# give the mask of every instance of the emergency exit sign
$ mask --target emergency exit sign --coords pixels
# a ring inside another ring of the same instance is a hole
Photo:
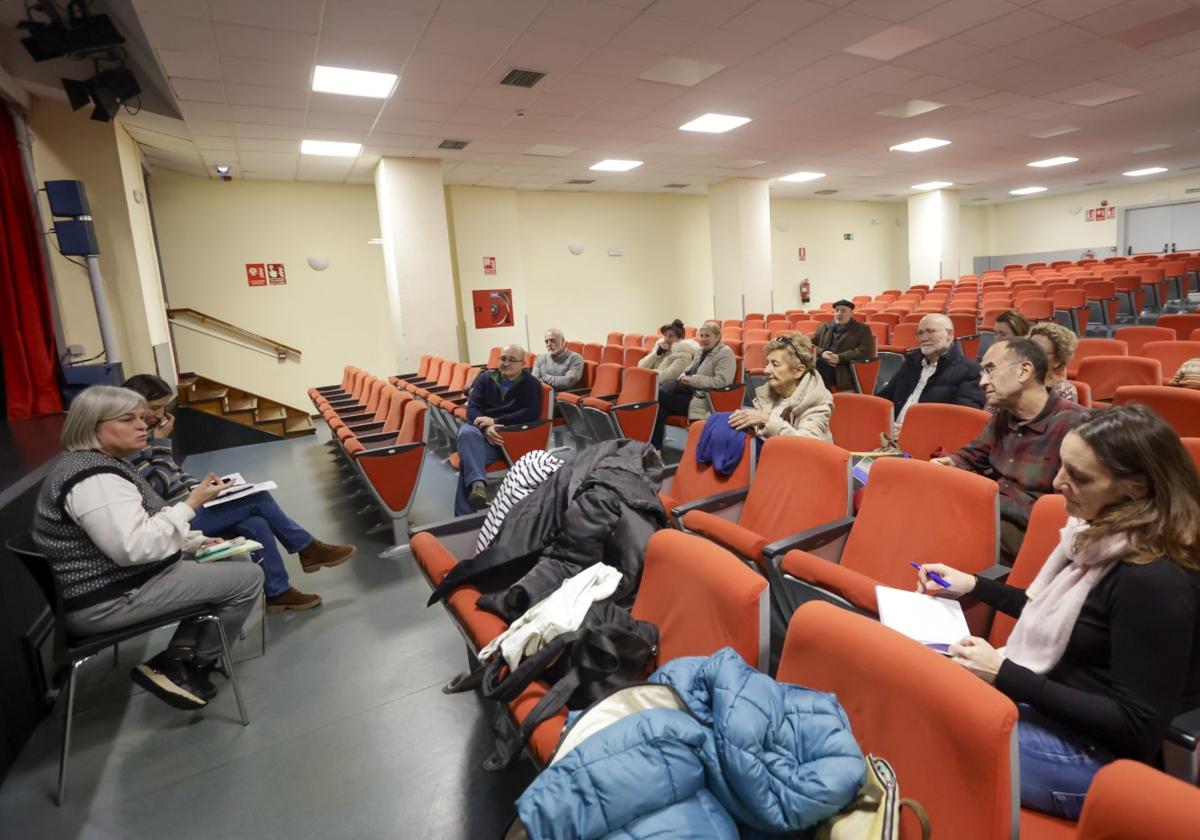
[[[854,236],[853,233],[844,233],[843,236],[843,240],[848,241],[853,240]]]

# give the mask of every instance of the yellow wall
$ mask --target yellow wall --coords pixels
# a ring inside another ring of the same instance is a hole
[[[73,113],[65,103],[36,98],[30,116],[35,170],[39,183],[49,180],[82,180],[85,184],[100,250],[99,261],[116,334],[117,351],[127,374],[155,371],[152,345],[164,339],[161,329],[152,333],[143,291],[157,282],[156,276],[144,276],[145,251],[144,210],[131,208],[133,183],[124,183],[121,144],[131,142],[119,126],[90,121],[84,113]],[[85,359],[103,350],[86,269],[58,254],[55,238],[50,236],[51,268],[66,343],[83,345]],[[129,156],[137,151],[125,146],[125,168],[137,174],[137,185],[142,184],[135,159]]]
[[[1118,245],[1116,220],[1101,222],[1086,222],[1086,210],[1099,206],[1101,200],[1106,200],[1120,212],[1122,207],[1185,198],[1185,189],[1200,186],[1200,174],[1187,177],[1101,187],[1090,191],[1016,201],[986,207],[988,235],[988,255],[1017,254],[1069,249],[1108,249]]]
[[[609,331],[644,332],[676,317],[693,324],[712,313],[712,288],[706,199],[702,197],[612,193],[540,192],[456,186],[448,188],[452,232],[470,361],[485,361],[489,347],[509,342],[526,343],[526,318],[531,349],[541,351],[544,329],[558,325],[571,340],[603,341]],[[472,289],[513,289],[516,327],[475,329],[471,301]],[[487,256],[497,257],[497,275],[484,275],[483,260]],[[585,246],[578,257],[567,250],[572,241]],[[621,250],[622,256],[609,256],[610,249]]]
[[[862,294],[873,295],[888,288],[908,287],[907,208],[902,202],[882,203],[805,199],[775,198],[771,200],[774,289],[774,309],[781,312],[793,308],[807,308],[800,303],[798,285],[806,277],[811,281],[811,308],[816,308],[819,303]],[[800,261],[797,250],[805,246],[807,259]],[[845,233],[853,234],[852,241],[842,238]]]
[[[176,325],[174,331],[180,368],[297,407],[307,406],[306,388],[340,381],[344,365],[354,363],[381,375],[398,371],[391,342],[382,248],[367,241],[380,233],[373,186],[236,180],[230,184],[158,169],[152,180],[153,200],[169,302],[173,308],[193,308],[302,350],[302,360],[282,362],[230,340],[214,338]],[[245,263],[284,263],[287,285],[248,287]],[[305,264],[308,256],[328,256],[331,267],[320,273]]]

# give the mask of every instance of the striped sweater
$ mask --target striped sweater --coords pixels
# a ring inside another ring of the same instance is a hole
[[[165,438],[151,438],[147,447],[134,455],[128,457],[126,461],[141,474],[157,494],[169,504],[182,501],[200,481],[182,469],[174,459],[171,441]]]

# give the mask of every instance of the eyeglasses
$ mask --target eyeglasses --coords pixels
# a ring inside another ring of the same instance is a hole
[[[498,360],[503,363],[523,362],[525,360],[521,357],[515,357],[501,355]]]
[[[990,379],[994,377],[994,375],[999,369],[1014,366],[1019,366],[1022,362],[1012,362],[999,365],[990,363],[982,366],[981,369],[981,375]]]

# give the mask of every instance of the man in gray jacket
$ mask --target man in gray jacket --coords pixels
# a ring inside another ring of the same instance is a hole
[[[547,351],[536,358],[533,369],[533,377],[549,386],[557,392],[567,390],[576,387],[582,377],[584,368],[582,356],[566,348],[564,335],[561,329],[551,328],[545,332],[544,340]]]

